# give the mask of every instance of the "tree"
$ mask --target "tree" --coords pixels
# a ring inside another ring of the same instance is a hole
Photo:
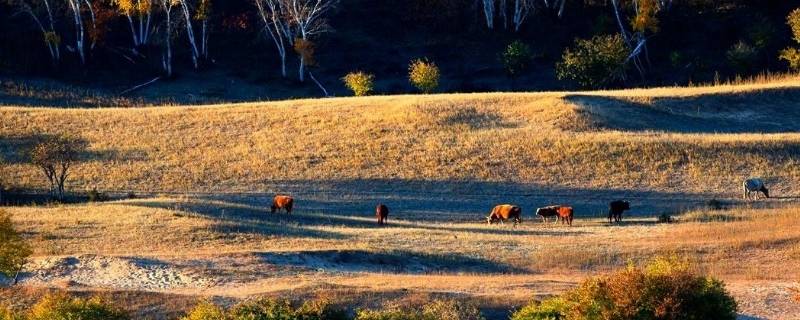
[[[30,153],[31,162],[40,168],[45,175],[49,183],[51,194],[60,201],[64,199],[65,184],[70,168],[78,159],[79,154],[83,147],[83,142],[70,136],[63,136],[47,137],[44,141],[37,144]]]
[[[435,63],[422,59],[418,59],[413,61],[412,61],[409,67],[409,80],[412,85],[423,93],[431,93],[439,86],[440,72]]]
[[[9,4],[18,8],[18,12],[29,16],[40,30],[43,39],[49,51],[51,58],[51,62],[54,67],[58,65],[60,61],[60,50],[61,38],[55,29],[55,22],[53,16],[53,11],[49,0],[39,0],[39,2],[24,0],[9,0]]]
[[[83,20],[84,11],[88,12],[92,23],[92,27],[96,29],[94,10],[90,1],[88,0],[66,0],[69,8],[71,12],[74,23],[75,33],[75,46],[73,47],[68,46],[68,49],[77,53],[79,57],[81,64],[86,64],[86,59],[85,55],[86,47],[86,33]],[[94,43],[90,46],[90,50],[93,47]],[[84,4],[86,5],[84,10]]]
[[[205,60],[209,60],[208,51],[208,39],[210,34],[208,30],[208,22],[210,18],[211,12],[211,0],[200,0],[198,7],[195,13],[195,19],[201,23],[201,35],[200,56]]]
[[[741,74],[747,73],[751,71],[757,57],[757,50],[752,46],[743,41],[739,41],[730,48],[726,53],[726,58],[734,69]]]
[[[119,12],[127,18],[131,31],[134,47],[139,47],[148,43],[150,34],[152,33],[151,24],[151,17],[153,4],[151,0],[114,0],[114,3],[117,7]],[[138,28],[134,26],[134,17],[136,17],[138,22]]]
[[[184,26],[186,30],[187,37],[190,45],[193,65],[195,69],[199,69],[200,52],[196,43],[196,40],[192,23],[192,16],[190,13],[189,6],[186,0],[176,0],[178,6],[179,5],[185,21]]]
[[[793,71],[800,71],[800,50],[794,47],[789,47],[780,51],[779,58],[788,62],[790,67]],[[795,42],[800,43],[800,8],[797,8],[790,13],[787,17],[787,24],[790,26]]]
[[[178,0],[157,0],[161,6],[165,16],[165,20],[164,47],[164,52],[162,58],[162,67],[167,77],[172,77],[172,39],[173,35],[172,31],[173,29],[172,10],[174,6],[178,5]]]
[[[528,68],[529,64],[532,59],[532,55],[530,47],[519,40],[516,40],[508,45],[502,54],[501,59],[508,75],[513,79],[514,79]]]
[[[291,43],[294,39],[293,29],[287,19],[284,19],[285,15],[284,0],[253,0],[257,8],[259,16],[263,22],[266,33],[276,46],[281,63],[281,74],[283,78],[287,78],[286,59],[286,43]]]
[[[374,75],[366,73],[361,71],[352,72],[343,77],[342,80],[345,84],[347,88],[353,92],[355,96],[364,96],[373,90],[374,86]]]
[[[562,60],[556,64],[557,77],[562,80],[567,79],[574,80],[584,87],[597,88],[606,86],[614,82],[625,78],[625,62],[628,56],[628,51],[620,34],[605,36],[596,36],[591,39],[576,39],[573,47],[565,50],[562,56]]]
[[[12,279],[12,284],[16,284],[19,272],[21,271],[32,251],[28,244],[14,228],[10,214],[0,210],[0,273]]]
[[[311,41],[313,37],[331,30],[324,16],[338,4],[338,0],[282,0],[286,17],[290,23],[289,24],[297,29],[294,33],[298,39],[305,41]],[[299,77],[300,82],[304,82],[305,78],[305,71],[308,61],[305,60],[307,54],[300,54]],[[296,49],[298,45],[294,45]]]

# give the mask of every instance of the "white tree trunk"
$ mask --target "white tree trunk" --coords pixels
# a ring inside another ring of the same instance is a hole
[[[131,31],[134,47],[138,47],[139,45],[139,40],[136,33],[133,20],[131,16],[130,15],[126,15],[128,20]]]
[[[193,29],[191,22],[191,17],[186,0],[179,0],[185,19],[187,35],[192,51],[192,59],[195,70],[199,68],[199,53],[194,34]]]
[[[482,0],[483,4],[483,9],[486,20],[487,26],[489,29],[493,29],[494,23],[494,11],[495,7],[494,2],[496,0]]]
[[[81,17],[81,0],[68,0],[69,6],[73,14],[76,35],[75,44],[76,44],[75,49],[80,57],[81,64],[85,64],[86,60],[84,51],[85,35],[83,23]]]

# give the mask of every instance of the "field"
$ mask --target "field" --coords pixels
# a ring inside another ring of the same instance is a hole
[[[16,188],[37,190],[45,185],[40,173],[26,160],[25,151],[39,136],[76,133],[89,146],[71,173],[70,190],[81,191],[93,188],[120,196],[134,191],[138,198],[88,204],[6,207],[36,250],[19,287],[0,291],[6,302],[21,306],[54,287],[86,294],[100,292],[118,299],[138,317],[174,317],[204,296],[226,304],[260,294],[288,297],[328,296],[354,307],[417,303],[441,295],[477,301],[490,319],[505,319],[509,310],[533,298],[561,292],[588,276],[613,270],[660,255],[689,256],[701,270],[724,280],[740,304],[743,318],[800,319],[800,307],[790,301],[790,290],[800,278],[800,206],[792,186],[800,184],[800,111],[800,81],[794,77],[765,83],[617,91],[460,94],[419,96],[385,96],[186,107],[75,109],[24,107],[0,107],[0,151],[8,164],[4,172]],[[534,207],[567,202],[577,209],[577,226],[545,225],[533,217]],[[524,207],[523,226],[486,226],[484,218],[493,203],[512,202]],[[751,175],[766,178],[773,198],[757,202],[741,200],[741,181]],[[630,199],[634,209],[622,225],[609,226],[602,216],[609,200]],[[276,193],[289,193],[297,199],[297,211],[290,216],[267,213],[268,200]],[[392,210],[387,227],[377,227],[372,213],[377,202],[387,203]],[[677,223],[658,223],[656,217],[665,213],[677,218]],[[707,203],[716,198],[724,209],[709,210]]]

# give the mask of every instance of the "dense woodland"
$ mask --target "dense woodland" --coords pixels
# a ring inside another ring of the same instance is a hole
[[[0,6],[0,72],[7,77],[53,78],[74,84],[125,88],[157,78],[160,83],[185,80],[225,83],[231,79],[268,87],[281,87],[297,96],[350,95],[341,78],[352,71],[364,71],[374,82],[374,93],[404,93],[417,91],[408,81],[409,62],[416,59],[433,62],[442,76],[433,92],[570,89],[585,87],[623,87],[698,83],[768,72],[784,72],[791,69],[787,59],[779,59],[782,50],[796,45],[787,17],[800,1],[778,0],[342,0],[4,0]],[[590,55],[596,64],[567,70],[557,66],[582,53]],[[601,73],[600,78],[582,79],[585,74]]]

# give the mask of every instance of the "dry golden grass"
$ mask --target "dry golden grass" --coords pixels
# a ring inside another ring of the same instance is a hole
[[[712,110],[733,100],[742,112],[764,112],[788,126],[800,119],[800,113],[775,114],[775,109],[795,110],[798,80],[791,78],[768,83],[704,87],[643,89],[578,93],[505,93],[343,98],[178,108],[168,107],[133,109],[73,109],[3,108],[0,112],[0,149],[11,162],[9,180],[19,186],[37,188],[44,186],[40,173],[26,162],[24,152],[33,137],[49,134],[75,133],[90,143],[87,159],[75,168],[70,182],[78,191],[94,185],[103,190],[180,191],[262,191],[272,181],[353,181],[389,179],[403,181],[485,181],[527,183],[565,188],[650,190],[737,194],[740,179],[752,175],[768,177],[776,187],[775,194],[788,192],[788,185],[800,183],[800,171],[794,156],[800,148],[800,134],[759,134],[773,126],[763,123],[736,134],[715,134],[717,119],[695,118],[702,123],[655,134],[645,127],[631,131],[612,131],[616,124],[637,120],[615,111],[620,104],[652,111],[648,116],[658,117],[665,109],[675,110],[673,116],[682,117],[698,103]],[[671,125],[680,126],[683,118],[676,118]],[[619,120],[606,121],[609,112]]]

